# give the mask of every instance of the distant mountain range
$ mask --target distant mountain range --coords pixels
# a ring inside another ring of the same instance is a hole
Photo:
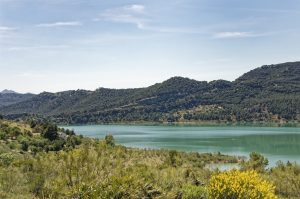
[[[12,118],[30,114],[35,114],[49,117],[57,122],[82,124],[89,123],[126,122],[139,121],[162,122],[176,122],[219,121],[227,121],[231,122],[242,121],[267,121],[284,122],[289,121],[300,122],[300,62],[290,62],[281,64],[263,66],[250,71],[232,82],[223,80],[218,80],[209,82],[203,81],[198,81],[187,78],[179,77],[173,77],[163,82],[145,88],[127,89],[114,89],[100,88],[94,91],[80,90],[74,90],[55,93],[44,92],[37,95],[13,94],[20,95],[18,100],[5,101],[0,96],[0,112],[1,114]],[[11,95],[13,93],[5,94],[0,95]]]
[[[4,89],[4,90],[0,92],[1,94],[5,94],[18,93],[12,90],[10,90]]]
[[[8,90],[6,89],[0,92],[0,107],[5,106],[6,106],[18,103],[26,100],[34,96],[34,94],[27,93],[25,94],[18,93],[12,90]]]

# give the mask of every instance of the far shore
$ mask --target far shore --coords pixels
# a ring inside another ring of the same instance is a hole
[[[290,121],[285,123],[275,122],[258,122],[260,121],[252,122],[235,122],[215,121],[191,121],[171,122],[159,122],[139,121],[133,121],[129,122],[123,121],[125,122],[111,122],[103,123],[105,122],[97,123],[73,124],[67,123],[58,123],[60,127],[61,126],[75,126],[96,125],[142,125],[149,126],[154,125],[154,126],[158,125],[165,126],[204,126],[202,127],[209,126],[214,126],[216,127],[221,126],[219,127],[226,126],[243,126],[248,127],[246,126],[253,127],[300,127],[300,123],[296,121]]]

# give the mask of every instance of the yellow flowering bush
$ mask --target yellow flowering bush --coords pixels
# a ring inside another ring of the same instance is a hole
[[[213,175],[208,186],[209,196],[214,199],[274,199],[278,198],[274,195],[275,187],[271,183],[267,181],[262,179],[257,172],[253,170],[245,171],[232,170],[226,172],[220,173]]]

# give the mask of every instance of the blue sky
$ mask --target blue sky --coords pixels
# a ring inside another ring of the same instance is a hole
[[[265,64],[271,64],[300,60],[300,0],[294,0],[166,0],[162,1],[152,0],[133,1],[129,0],[27,0],[0,0],[0,89],[11,89],[21,92],[36,92],[49,91],[53,92],[80,88],[93,90],[99,87],[119,88],[138,87],[144,87],[167,79],[173,76],[180,76],[209,81],[217,79],[234,80],[245,72]]]

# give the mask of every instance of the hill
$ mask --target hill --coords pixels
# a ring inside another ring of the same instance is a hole
[[[203,81],[198,81],[187,78],[179,77],[173,77],[163,82],[145,88],[127,89],[114,89],[100,88],[94,91],[79,90],[54,93],[49,93],[45,92],[24,101],[0,108],[0,113],[8,117],[13,118],[25,114],[37,114],[50,117],[57,122],[66,123],[94,123],[117,122],[144,121],[158,122],[211,121],[247,121],[251,122],[258,121],[273,121],[277,122],[296,121],[300,121],[300,62],[290,62],[281,64],[264,66],[255,69],[246,73],[232,82],[223,80],[218,80],[209,82]]]
[[[0,92],[0,93],[4,94],[13,93],[18,93],[12,90],[4,89],[4,90]]]
[[[24,94],[18,93],[14,91],[5,89],[6,90],[1,91],[0,94],[0,107],[5,106],[11,105],[14,104],[27,100],[35,95],[33,94],[28,93]]]

